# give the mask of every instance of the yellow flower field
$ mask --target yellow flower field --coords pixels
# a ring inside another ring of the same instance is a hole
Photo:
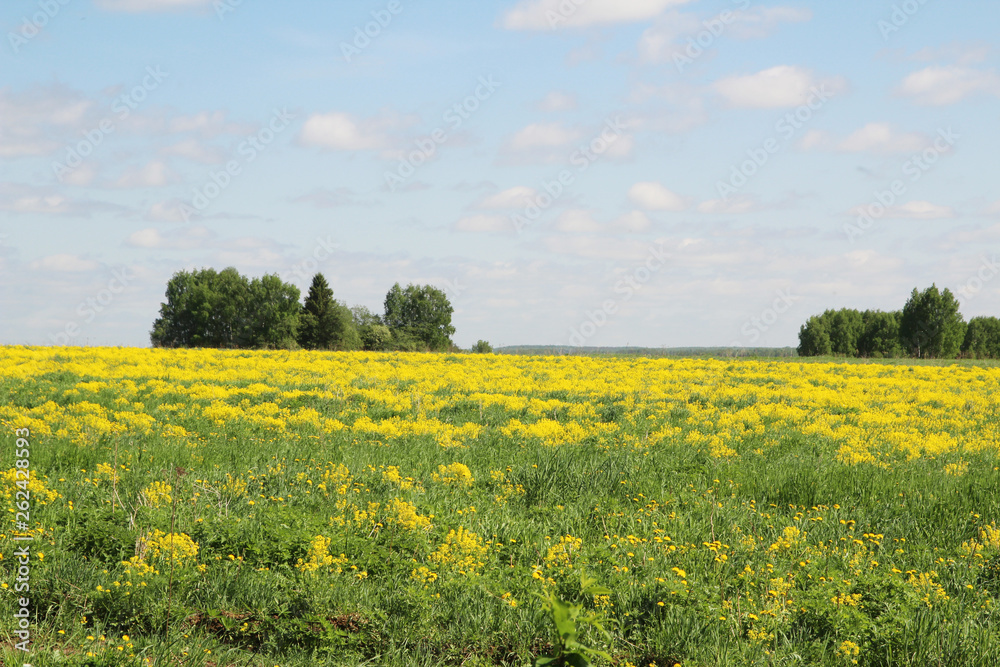
[[[76,664],[120,664],[116,660],[175,655],[177,642],[185,643],[185,661],[224,654],[228,664],[311,664],[523,665],[562,648],[548,599],[601,619],[608,634],[582,623],[580,638],[598,665],[772,665],[803,655],[809,665],[1000,664],[1000,529],[1000,368],[980,366],[732,360],[0,347],[0,415],[10,462],[18,429],[30,429],[31,486],[32,596],[39,614],[34,637]],[[3,624],[14,618],[13,523],[0,536],[5,583]],[[15,467],[9,464],[2,492],[14,508]],[[608,589],[603,592],[580,587],[584,574]]]

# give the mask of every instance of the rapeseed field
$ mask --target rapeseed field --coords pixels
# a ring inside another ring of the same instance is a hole
[[[82,348],[4,347],[0,349],[0,415],[8,520],[0,533],[0,628],[12,638],[19,597],[31,598],[32,665],[524,665],[568,650],[566,618],[576,619],[572,640],[594,664],[636,667],[743,665],[1000,665],[1000,368],[988,366],[777,361]],[[13,462],[23,434],[30,443],[30,480],[21,488]],[[30,590],[18,592],[18,549],[30,543]],[[30,493],[30,521],[17,524],[17,490]],[[13,638],[2,646],[3,665],[24,663]]]

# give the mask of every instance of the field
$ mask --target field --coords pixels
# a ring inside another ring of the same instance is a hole
[[[557,627],[598,664],[640,667],[742,665],[1000,665],[1000,462],[1000,369],[984,366],[614,358],[0,347],[0,415],[8,522],[0,536],[2,664],[65,665],[523,665],[566,648]],[[15,539],[17,429],[29,429],[31,543]],[[15,651],[18,597],[30,597],[32,654]],[[19,548],[30,543],[30,593],[16,593]]]

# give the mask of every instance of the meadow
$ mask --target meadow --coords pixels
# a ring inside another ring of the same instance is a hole
[[[0,535],[0,654],[5,665],[390,665],[522,665],[567,650],[564,663],[630,667],[772,665],[1000,665],[1000,419],[1000,368],[990,365],[407,354],[5,347],[0,348],[1,473],[9,518]],[[31,658],[14,649],[17,603],[16,508],[16,429],[30,430]]]

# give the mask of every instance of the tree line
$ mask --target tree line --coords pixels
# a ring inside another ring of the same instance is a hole
[[[209,269],[176,272],[168,282],[164,302],[149,334],[154,347],[261,348],[281,349],[401,351],[447,351],[455,348],[451,338],[455,331],[451,323],[453,309],[446,295],[440,290],[429,285],[409,285],[405,288],[396,283],[386,294],[383,314],[375,314],[363,306],[350,307],[334,298],[333,292],[322,273],[315,274],[305,301],[300,304],[300,289],[272,274],[250,280],[231,267],[220,271]],[[480,340],[477,351],[488,351],[489,344]]]
[[[798,352],[800,356],[838,356],[876,358],[912,357],[917,358],[1000,358],[1000,319],[993,317],[974,317],[967,324],[959,310],[958,300],[947,288],[941,291],[934,285],[922,291],[914,289],[902,310],[887,312],[876,310],[857,311],[853,309],[827,310],[821,315],[813,316],[800,328]]]

